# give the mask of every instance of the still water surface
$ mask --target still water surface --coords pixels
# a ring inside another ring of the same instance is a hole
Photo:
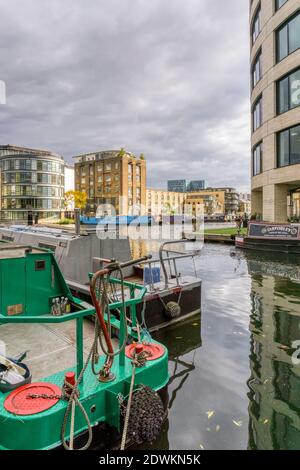
[[[198,262],[198,274],[203,280],[202,316],[160,332],[155,337],[168,346],[170,354],[169,369],[171,378],[169,387],[170,405],[169,418],[159,439],[149,448],[162,449],[300,449],[300,365],[293,365],[292,356],[295,351],[292,347],[293,342],[300,339],[300,267],[299,259],[282,255],[247,254],[226,246],[216,245],[206,245]]]

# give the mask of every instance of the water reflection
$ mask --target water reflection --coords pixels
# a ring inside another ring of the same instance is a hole
[[[255,271],[250,262],[250,268],[252,280],[252,305],[250,329],[251,333],[250,350],[251,377],[249,381],[250,392],[249,414],[250,418],[249,429],[249,448],[254,449],[300,449],[300,367],[292,364],[292,355],[294,351],[292,347],[293,342],[300,339],[300,311],[299,304],[300,284],[291,280],[262,274]],[[285,268],[282,264],[281,270]]]
[[[169,369],[171,378],[169,387],[170,407],[169,418],[158,441],[146,448],[164,449],[300,449],[300,365],[292,365],[293,350],[292,343],[300,338],[300,282],[299,259],[290,256],[239,252],[229,247],[217,245],[206,245],[198,262],[198,272],[203,281],[202,316],[160,332],[155,337],[168,346],[170,353]],[[193,267],[186,265],[184,269],[192,271]]]

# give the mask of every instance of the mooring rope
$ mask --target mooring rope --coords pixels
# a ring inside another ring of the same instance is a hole
[[[133,364],[131,381],[129,394],[124,423],[124,427],[122,437],[120,450],[123,451],[125,448],[127,436],[128,427],[130,416],[130,412],[132,400],[134,385],[135,378],[136,366],[137,365]]]

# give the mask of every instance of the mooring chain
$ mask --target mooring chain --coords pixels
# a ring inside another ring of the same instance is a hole
[[[59,400],[64,398],[63,395],[59,395],[51,394],[53,395],[41,394],[30,394],[25,398],[30,399],[44,399],[55,400],[55,399]]]
[[[62,393],[61,395],[57,394],[46,394],[44,393],[40,394],[36,394],[32,393],[27,395],[26,398],[29,399],[39,399],[60,400],[69,400],[73,387],[72,385],[65,381],[62,388]],[[79,397],[79,391],[80,390],[76,389],[76,396]],[[67,389],[69,389],[69,393],[68,394]]]

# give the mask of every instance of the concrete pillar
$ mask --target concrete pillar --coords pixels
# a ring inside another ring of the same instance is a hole
[[[252,191],[251,198],[251,214],[254,215],[258,215],[262,216],[263,211],[262,194],[262,190]]]
[[[263,191],[263,221],[283,223],[287,222],[288,214],[287,198],[289,193],[288,192],[288,185],[279,184],[275,185],[268,185],[264,186]]]

